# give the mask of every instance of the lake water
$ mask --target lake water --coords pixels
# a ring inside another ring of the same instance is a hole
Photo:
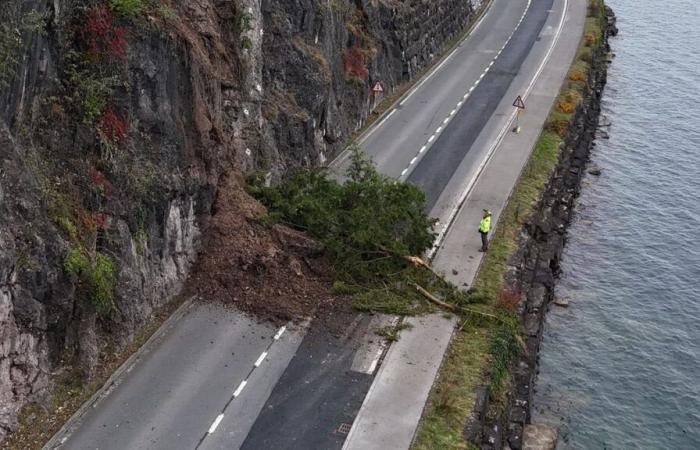
[[[571,300],[569,309],[553,308],[548,317],[533,412],[534,419],[560,426],[560,449],[645,449],[700,450],[700,7],[697,0],[607,0],[618,16],[620,35],[611,42],[616,56],[610,68],[603,113],[612,121],[609,140],[599,138],[591,162],[602,169],[602,177],[587,177],[566,248],[558,294]]]

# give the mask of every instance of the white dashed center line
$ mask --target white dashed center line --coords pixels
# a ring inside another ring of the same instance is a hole
[[[237,398],[240,395],[247,384],[247,380],[243,380],[239,385],[237,388],[233,393],[233,398]]]
[[[256,361],[254,365],[256,368],[260,366],[266,357],[267,357],[268,353],[267,351],[266,351],[262,353]]]
[[[220,413],[211,425],[208,431],[209,435],[210,434],[214,433],[216,429],[224,417],[224,416],[223,412],[221,415]]]
[[[230,397],[228,401],[212,424],[209,429],[201,438],[195,449],[199,449],[207,436],[214,433],[222,420],[223,420],[225,412],[230,404],[238,397],[239,397],[248,383],[251,376],[256,369],[259,368],[268,356],[271,349],[275,342],[279,340],[286,330],[286,326],[282,326],[276,333],[266,348],[254,363],[244,380],[243,379]]]
[[[437,129],[434,134],[429,137],[426,145],[422,146],[414,158],[410,162],[406,168],[402,171],[400,177],[404,177],[408,171],[418,160],[418,156],[425,152],[429,144],[431,144],[435,139],[436,135],[440,133],[443,130],[443,126],[447,124],[456,113],[463,105],[465,101],[475,89],[493,66],[498,58],[511,40],[517,30],[518,30],[531,6],[532,0],[528,0],[528,3],[515,28],[511,34],[507,39],[501,48],[487,66],[474,83],[467,91],[462,98],[457,104],[457,108],[451,111],[448,117],[445,118],[442,123]]]

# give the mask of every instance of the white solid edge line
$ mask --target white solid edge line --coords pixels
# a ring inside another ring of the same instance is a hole
[[[432,259],[434,255],[444,239],[454,219],[461,208],[478,178],[486,165],[492,157],[495,151],[500,144],[515,117],[517,112],[512,112],[498,136],[489,150],[486,157],[479,166],[475,174],[466,187],[442,228],[433,246],[428,253],[428,259]],[[562,15],[554,38],[551,45],[522,97],[526,100],[547,64],[560,38],[564,22],[567,16],[569,1],[564,0],[564,6]],[[532,1],[528,0],[528,10]]]
[[[267,351],[264,351],[259,357],[255,363],[254,365],[256,368],[260,366],[266,357],[267,357],[268,353]]]
[[[220,413],[210,427],[208,431],[209,434],[213,434],[224,417],[224,416],[223,412],[221,415]]]
[[[387,116],[362,137],[360,143],[365,141],[368,138],[387,121],[397,110],[393,109]],[[349,154],[343,158],[343,160],[349,156]]]
[[[234,390],[233,396],[234,398],[238,397],[243,390],[247,383],[247,380],[243,380],[235,391]]]
[[[285,331],[286,330],[286,326],[282,326],[276,334],[275,333],[274,340],[279,340],[282,335]]]

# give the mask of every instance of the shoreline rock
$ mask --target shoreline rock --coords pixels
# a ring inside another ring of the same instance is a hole
[[[604,44],[593,51],[597,53],[589,73],[588,89],[581,104],[575,113],[564,142],[558,164],[545,189],[535,213],[524,227],[518,250],[508,264],[516,269],[515,274],[510,274],[508,281],[518,286],[524,294],[519,315],[524,331],[525,348],[512,367],[512,391],[504,412],[490,411],[488,402],[477,403],[471,418],[478,417],[481,421],[481,433],[475,433],[473,420],[468,421],[464,436],[484,450],[556,449],[556,430],[547,429],[542,425],[531,425],[531,416],[535,377],[538,369],[538,354],[543,333],[546,312],[550,304],[564,300],[555,300],[554,289],[559,271],[559,264],[566,241],[567,230],[573,218],[575,203],[585,176],[590,153],[599,128],[602,95],[607,79],[607,55],[610,51],[608,37],[617,35],[616,20],[613,10],[606,6],[606,26],[604,30]]]

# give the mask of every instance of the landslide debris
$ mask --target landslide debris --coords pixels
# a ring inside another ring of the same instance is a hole
[[[243,181],[240,177],[230,176],[222,182],[214,207],[213,214],[207,225],[199,260],[190,280],[188,290],[204,301],[217,301],[234,306],[259,318],[277,321],[300,320],[313,316],[319,306],[331,303],[334,299],[330,289],[332,278],[332,270],[323,255],[323,248],[319,243],[301,232],[279,224],[267,225],[262,219],[267,212],[266,208],[245,191]]]

